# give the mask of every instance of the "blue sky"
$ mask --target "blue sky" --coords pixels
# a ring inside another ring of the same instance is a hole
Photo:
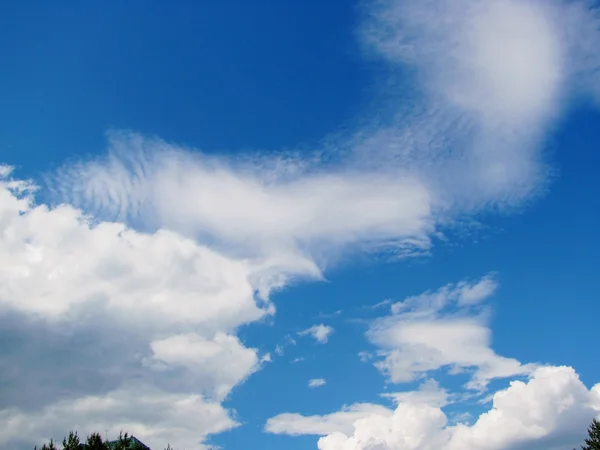
[[[136,1],[78,5],[28,1],[0,4],[0,35],[4,64],[0,76],[0,281],[0,446],[24,450],[76,427],[83,434],[98,430],[115,436],[124,427],[157,450],[169,442],[177,449],[225,448],[352,450],[561,449],[580,444],[589,421],[600,414],[600,363],[595,356],[599,307],[596,277],[600,218],[597,142],[600,136],[600,51],[590,44],[600,39],[600,13],[591,2],[552,0],[385,0],[321,2],[162,2]]]

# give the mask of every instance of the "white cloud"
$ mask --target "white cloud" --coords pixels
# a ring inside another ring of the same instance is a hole
[[[391,106],[397,117],[390,127],[377,126],[363,141],[362,161],[384,161],[389,165],[411,167],[438,181],[436,191],[455,207],[467,209],[484,205],[512,205],[535,193],[542,186],[548,172],[540,152],[547,132],[575,98],[597,96],[598,76],[600,52],[588,43],[600,36],[598,14],[587,1],[536,0],[409,0],[378,0],[364,4],[366,18],[361,34],[368,50],[391,63],[392,74],[405,91],[393,99],[407,107]]]
[[[211,394],[218,400],[223,400],[234,386],[238,384],[258,368],[258,358],[255,350],[244,347],[236,337],[218,333],[210,340],[196,334],[190,333],[182,335],[175,335],[164,339],[152,341],[150,345],[153,353],[153,359],[147,364],[165,363],[172,367],[182,366],[190,370],[196,383],[200,386],[209,386],[212,390]]]
[[[352,434],[355,422],[375,415],[381,417],[393,417],[393,410],[380,405],[367,403],[358,403],[348,406],[344,406],[341,411],[325,415],[307,416],[293,413],[286,413],[270,418],[265,425],[265,431],[275,434],[302,435],[309,434],[323,436],[340,432],[347,434]],[[426,380],[417,391],[401,392],[381,395],[392,399],[397,403],[421,404],[438,407],[446,406],[448,394],[433,380]]]
[[[231,390],[259,367],[256,351],[245,347],[232,333],[241,325],[257,321],[274,311],[267,298],[257,301],[254,295],[259,286],[270,282],[261,276],[262,267],[251,262],[232,259],[165,229],[152,234],[139,233],[118,223],[102,222],[92,224],[80,211],[67,205],[51,208],[33,203],[33,185],[5,178],[0,181],[0,316],[21,336],[33,336],[36,329],[46,330],[43,339],[31,339],[26,355],[40,347],[48,350],[35,361],[22,361],[20,352],[5,353],[0,361],[16,395],[7,396],[0,413],[25,434],[14,435],[11,426],[0,431],[0,445],[12,447],[17,439],[26,435],[35,438],[59,437],[68,430],[80,426],[82,432],[93,426],[111,430],[124,427],[151,445],[161,445],[168,440],[175,445],[199,449],[207,434],[227,430],[237,424],[219,404]],[[46,394],[38,398],[36,408],[32,411],[25,401],[29,390]],[[57,371],[52,359],[65,353],[74,355]],[[85,346],[84,361],[78,361],[78,346]],[[45,375],[42,383],[34,377],[40,369]],[[118,347],[107,349],[120,336]],[[130,383],[136,376],[142,385]],[[6,177],[10,176],[9,169],[2,169]],[[20,374],[20,366],[28,370]]]
[[[224,257],[210,249],[169,231],[161,230],[153,234],[138,233],[118,223],[104,222],[93,225],[77,210],[65,204],[51,210],[45,205],[34,206],[31,198],[15,196],[10,189],[10,183],[2,182],[0,186],[0,211],[2,215],[3,251],[0,255],[0,276],[2,280],[2,301],[19,310],[54,318],[63,317],[69,310],[86,303],[100,302],[115,313],[130,314],[168,329],[174,323],[201,324],[209,329],[232,329],[242,324],[258,320],[268,312],[268,305],[259,309],[254,300],[254,288],[250,280],[254,275],[252,265]]]
[[[458,304],[462,306],[466,305],[479,303],[494,294],[498,286],[496,281],[490,274],[480,280],[477,284],[471,285],[466,282],[459,283],[457,287],[458,291]]]
[[[210,448],[199,443],[202,438],[210,434],[222,432],[237,426],[236,422],[230,418],[228,413],[219,403],[206,401],[202,396],[185,393],[170,393],[159,390],[152,386],[128,385],[115,391],[111,391],[97,396],[91,395],[69,400],[62,400],[29,413],[25,413],[18,409],[0,409],[0,440],[5,448],[21,444],[25,449],[28,443],[42,444],[52,437],[60,441],[69,430],[76,429],[82,437],[94,432],[108,433],[109,437],[115,438],[124,429],[155,448],[165,448],[169,442],[178,448],[205,450]]]
[[[478,389],[484,388],[490,379],[530,373],[535,365],[523,365],[516,360],[497,355],[491,348],[491,332],[487,325],[487,315],[482,301],[494,293],[497,286],[493,278],[489,275],[474,283],[462,282],[455,285],[447,285],[434,292],[428,292],[391,305],[392,315],[378,319],[372,323],[367,334],[369,340],[379,348],[377,355],[381,358],[374,364],[394,383],[411,381],[431,371],[443,368],[449,368],[454,372],[466,369],[477,369],[467,387]]]
[[[288,334],[284,338],[282,343],[276,345],[274,351],[274,353],[278,356],[284,356],[286,347],[290,346],[294,346],[296,345],[296,341]]]
[[[216,246],[246,256],[268,258],[278,272],[314,276],[320,274],[311,260],[315,259],[324,266],[330,256],[328,249],[340,249],[364,241],[383,243],[398,240],[417,247],[427,246],[429,233],[432,229],[430,192],[417,177],[410,174],[399,177],[361,171],[340,171],[304,170],[302,161],[292,160],[275,164],[263,158],[235,162],[224,159],[211,159],[155,139],[146,139],[134,134],[113,132],[109,134],[110,152],[107,158],[68,167],[62,173],[55,188],[72,202],[100,214],[134,220],[141,219],[191,235],[202,235],[214,240]]]
[[[473,426],[457,425],[450,442],[451,449],[471,448],[475,449],[484,448],[501,449],[532,441],[543,446],[543,440],[556,441],[561,435],[572,436],[584,430],[591,418],[597,416],[600,412],[596,407],[600,392],[600,384],[589,390],[582,384],[574,370],[568,367],[543,367],[536,370],[529,382],[514,381],[509,388],[494,395],[493,408],[485,414],[481,415]]]
[[[431,316],[453,303],[463,307],[475,306],[493,295],[497,289],[498,285],[492,274],[488,274],[476,282],[462,281],[456,284],[449,284],[441,288],[434,292],[428,291],[419,295],[409,297],[400,302],[391,304],[390,309],[393,314],[401,314],[414,318]]]
[[[424,386],[420,392],[395,394],[398,404],[394,411],[374,404],[359,405],[325,416],[304,417],[297,414],[282,414],[269,420],[265,429],[273,433],[297,435],[314,434],[323,436],[318,442],[318,449],[325,450],[484,450],[548,449],[567,448],[578,443],[592,417],[599,415],[600,384],[589,390],[582,384],[574,370],[568,367],[540,367],[534,371],[527,382],[513,381],[509,388],[494,393],[492,409],[482,414],[472,426],[464,424],[449,425],[447,417],[442,408],[445,404],[445,392],[431,384]],[[358,411],[351,415],[347,411]]]
[[[326,380],[322,378],[317,378],[319,379],[313,379],[309,380],[308,385],[311,388],[315,388],[324,386],[326,384]]]
[[[443,407],[450,403],[448,392],[439,386],[438,382],[432,379],[428,379],[420,385],[418,390],[414,391],[396,392],[388,394],[382,394],[382,397],[392,398],[397,404],[407,403],[416,404],[424,404],[437,407]]]
[[[328,338],[334,331],[333,327],[322,324],[318,324],[311,327],[298,333],[298,335],[303,336],[309,335],[315,339],[319,343],[324,344],[328,342]]]
[[[317,149],[311,154],[236,154],[236,160],[223,156],[210,157],[198,151],[127,132],[110,132],[108,156],[67,166],[49,182],[55,196],[100,217],[116,218],[153,229],[164,227],[210,243],[212,248],[230,256],[248,258],[258,264],[261,280],[253,281],[263,295],[297,277],[321,278],[321,272],[350,250],[391,248],[403,257],[427,252],[438,228],[467,213],[486,208],[520,205],[544,187],[549,171],[541,152],[546,134],[574,98],[596,96],[600,53],[591,43],[600,38],[597,15],[585,2],[552,0],[374,0],[364,4],[365,17],[360,36],[367,49],[384,58],[396,83],[387,83],[378,119],[334,141],[330,149]],[[390,85],[404,91],[390,91]]]
[[[374,414],[385,417],[393,415],[393,411],[380,405],[368,404],[355,404],[344,408],[338,412],[322,416],[313,416],[307,417],[297,414],[284,413],[269,419],[265,426],[265,431],[275,434],[286,434],[295,436],[309,434],[318,435],[322,436],[336,432],[343,432],[351,435],[353,428],[353,424],[358,420]]]

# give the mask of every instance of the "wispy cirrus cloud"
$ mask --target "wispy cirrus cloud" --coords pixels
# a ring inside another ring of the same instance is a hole
[[[292,276],[316,277],[345,252],[365,248],[391,248],[404,255],[426,252],[440,227],[460,216],[487,208],[517,207],[544,188],[551,172],[543,156],[544,143],[559,119],[579,98],[599,99],[595,81],[600,67],[600,53],[588,43],[599,37],[598,12],[587,2],[516,0],[479,2],[472,0],[374,0],[363,4],[364,21],[359,35],[367,53],[382,58],[393,81],[383,91],[386,112],[312,154],[255,153],[232,157],[203,155],[201,151],[128,132],[110,132],[107,156],[65,166],[58,176],[50,176],[56,199],[65,200],[101,217],[166,228],[206,240],[221,251],[262,260],[273,285],[281,285]]]

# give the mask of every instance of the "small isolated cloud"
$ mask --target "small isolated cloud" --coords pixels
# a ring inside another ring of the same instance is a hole
[[[362,351],[358,353],[359,358],[361,362],[366,362],[370,361],[373,357],[374,356],[370,353],[366,351]]]
[[[322,378],[317,378],[319,379],[313,379],[309,380],[308,385],[311,388],[315,388],[323,386],[326,384],[326,380]]]
[[[450,303],[454,303],[460,306],[475,306],[493,295],[498,288],[498,284],[492,274],[488,274],[476,282],[462,281],[455,284],[449,284],[441,288],[434,292],[428,291],[417,296],[409,297],[402,301],[391,304],[391,310],[393,314],[398,314],[412,309],[416,315],[418,309],[421,314],[429,314],[446,307]]]
[[[333,327],[322,324],[318,324],[311,327],[298,333],[298,335],[303,336],[309,335],[313,337],[318,343],[323,344],[328,343],[328,338],[334,331]]]
[[[285,352],[286,347],[290,346],[294,346],[296,345],[296,341],[292,338],[292,336],[288,334],[285,337],[281,343],[276,345],[274,351],[274,353],[278,356],[282,356],[286,353]]]

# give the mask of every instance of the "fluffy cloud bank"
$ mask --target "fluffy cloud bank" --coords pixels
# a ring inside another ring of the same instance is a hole
[[[38,443],[46,441],[50,435],[60,439],[70,429],[79,430],[81,434],[95,431],[108,433],[112,437],[117,436],[122,429],[142,438],[156,448],[166,448],[167,444],[175,442],[187,448],[206,448],[199,443],[206,434],[222,432],[238,425],[218,402],[208,401],[200,395],[166,392],[151,386],[124,385],[120,389],[97,395],[89,395],[67,400],[62,400],[29,413],[11,407],[0,412],[3,425],[0,429],[0,442],[11,443],[11,447],[21,444],[23,448],[29,447],[32,441]]]
[[[115,432],[120,427],[125,427],[157,446],[169,442],[189,448],[203,448],[201,442],[207,434],[226,430],[238,425],[219,404],[235,386],[260,367],[257,351],[245,347],[233,334],[238,326],[259,320],[274,311],[267,300],[256,302],[254,280],[261,268],[242,261],[229,259],[193,241],[164,230],[151,234],[139,233],[117,223],[102,222],[93,224],[82,212],[65,204],[53,209],[33,203],[33,185],[9,178],[10,171],[5,167],[0,185],[0,313],[8,343],[2,354],[1,363],[9,388],[17,394],[3,396],[3,425],[0,440],[5,446],[26,434],[31,439],[43,439],[77,426],[83,434],[100,428]]]
[[[437,397],[431,389],[424,395],[418,392],[398,397],[398,406],[393,410],[370,404],[354,405],[340,412],[325,416],[302,417],[298,415],[286,414],[270,419],[266,430],[276,433],[327,435],[318,440],[318,448],[322,450],[499,450],[532,448],[558,450],[578,442],[590,417],[600,415],[600,384],[589,390],[583,385],[571,367],[543,367],[535,370],[527,382],[513,381],[509,387],[494,394],[492,408],[471,425],[461,423],[452,426],[442,408],[445,394],[443,390],[437,390]]]

